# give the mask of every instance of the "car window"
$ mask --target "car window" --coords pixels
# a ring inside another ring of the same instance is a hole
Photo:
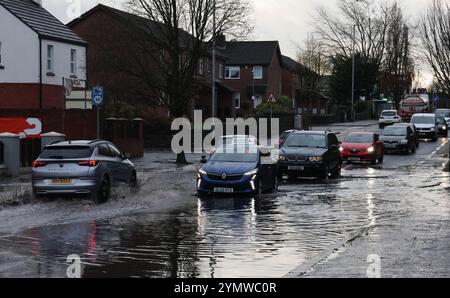
[[[398,127],[392,126],[387,128],[386,128],[383,134],[385,136],[406,136],[408,130],[403,127]]]
[[[110,144],[108,144],[108,146],[110,149],[113,156],[114,157],[121,157],[121,154],[119,150],[114,146]]]
[[[420,116],[416,116],[412,118],[411,123],[416,124],[436,124],[436,120],[435,117]]]
[[[346,138],[345,142],[348,143],[352,143],[356,144],[361,143],[372,143],[374,138],[373,135],[369,134],[351,134]]]
[[[381,116],[386,117],[392,117],[397,115],[397,113],[393,111],[386,111],[382,112]]]
[[[44,149],[40,156],[41,159],[77,159],[81,158],[84,159],[90,157],[92,153],[91,147],[81,146],[52,146]]]
[[[99,155],[110,157],[112,157],[113,156],[111,152],[109,147],[105,144],[100,144],[98,147],[98,151]]]
[[[319,148],[326,148],[326,143],[327,141],[324,134],[293,134],[288,137],[288,138],[285,143],[284,147],[294,147]]]

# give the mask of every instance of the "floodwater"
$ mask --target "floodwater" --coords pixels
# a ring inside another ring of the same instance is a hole
[[[260,198],[221,198],[199,199],[193,195],[192,177],[183,174],[184,181],[177,181],[178,192],[163,203],[171,208],[157,208],[141,199],[161,195],[150,191],[150,184],[144,184],[137,195],[142,201],[132,202],[136,207],[122,214],[108,214],[109,209],[125,208],[130,203],[125,199],[117,199],[93,211],[88,203],[69,201],[46,202],[31,207],[22,213],[14,211],[2,212],[0,216],[15,215],[36,217],[43,216],[55,207],[55,215],[52,221],[43,221],[35,226],[10,233],[0,232],[0,277],[65,277],[68,265],[67,256],[76,254],[82,258],[82,277],[216,277],[282,277],[299,265],[310,261],[339,247],[375,227],[386,226],[414,212],[444,212],[433,207],[435,202],[446,198],[450,186],[448,173],[443,173],[436,160],[418,163],[427,158],[419,153],[414,156],[393,155],[386,157],[384,166],[350,165],[344,169],[342,178],[328,181],[302,180],[285,182],[280,187],[280,193],[264,195]],[[69,208],[84,215],[69,220]],[[89,212],[107,214],[106,216],[92,216]]]

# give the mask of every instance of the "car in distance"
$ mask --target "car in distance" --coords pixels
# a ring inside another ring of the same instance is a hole
[[[384,144],[379,140],[379,135],[375,133],[360,132],[356,132],[348,135],[342,143],[340,148],[342,160],[348,162],[370,162],[373,164],[379,163],[383,163],[384,159]]]
[[[133,188],[137,186],[137,176],[135,168],[129,157],[122,154],[112,143],[101,140],[95,140],[93,141],[65,141],[52,144],[45,147],[37,159],[33,162],[32,175],[32,188],[34,196],[38,196],[70,194],[72,195],[79,194],[91,195],[99,203],[107,201],[110,197],[110,192],[111,186],[120,183],[125,183]]]
[[[420,146],[420,138],[419,133],[415,125],[411,123],[399,123],[394,125],[394,126],[398,126],[409,127],[413,130],[416,144],[416,148],[419,148]]]
[[[340,146],[337,136],[333,133],[329,132],[311,131],[297,131],[288,136],[280,151],[278,168],[279,172],[278,176],[280,180],[285,174],[292,178],[302,176],[317,177],[327,179],[332,175],[341,176],[342,158],[339,150]]]
[[[419,135],[420,138],[425,139],[432,139],[430,140],[435,141],[438,139],[439,129],[438,125],[438,121],[435,115],[436,114],[427,113],[424,113],[420,114],[415,114],[411,119],[410,123],[414,124],[416,127],[418,131]]]
[[[447,127],[450,127],[450,109],[437,109],[435,112],[435,114],[438,119],[443,117],[447,124]]]
[[[217,149],[211,157],[198,172],[197,181],[197,192],[199,196],[215,194],[260,194],[272,190],[276,190],[278,186],[277,175],[277,163],[270,158],[271,152],[264,148],[260,148],[259,146],[250,144],[243,145],[231,144]],[[265,161],[263,157],[269,157],[269,162]]]
[[[438,123],[438,127],[439,135],[446,138],[448,137],[448,131],[449,125],[443,112],[435,112],[435,115],[437,119]]]
[[[382,112],[379,119],[379,125],[380,129],[384,129],[383,128],[389,125],[392,125],[396,123],[400,123],[402,120],[400,116],[396,110],[386,110]]]
[[[380,138],[380,141],[383,142],[385,148],[385,152],[396,151],[400,151],[408,154],[416,152],[416,146],[414,134],[410,126],[391,126],[386,128]]]

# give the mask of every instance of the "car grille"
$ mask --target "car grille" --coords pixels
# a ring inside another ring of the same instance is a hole
[[[352,149],[348,151],[351,153],[354,154],[360,153],[362,151],[358,149]]]
[[[384,143],[389,144],[396,144],[399,142],[395,141],[384,141]]]
[[[428,128],[427,128],[422,128],[417,130],[420,132],[428,132],[432,130]]]
[[[286,157],[288,161],[292,161],[294,162],[301,161],[306,161],[307,159],[307,157],[305,156],[298,156],[294,155],[290,155]]]
[[[244,175],[227,175],[224,180],[221,174],[214,174],[208,173],[208,178],[212,180],[223,181],[238,181],[242,179]]]

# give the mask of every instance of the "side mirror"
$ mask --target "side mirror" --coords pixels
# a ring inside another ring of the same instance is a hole
[[[208,161],[206,155],[204,155],[201,157],[201,161],[200,161],[202,164],[206,164]]]

